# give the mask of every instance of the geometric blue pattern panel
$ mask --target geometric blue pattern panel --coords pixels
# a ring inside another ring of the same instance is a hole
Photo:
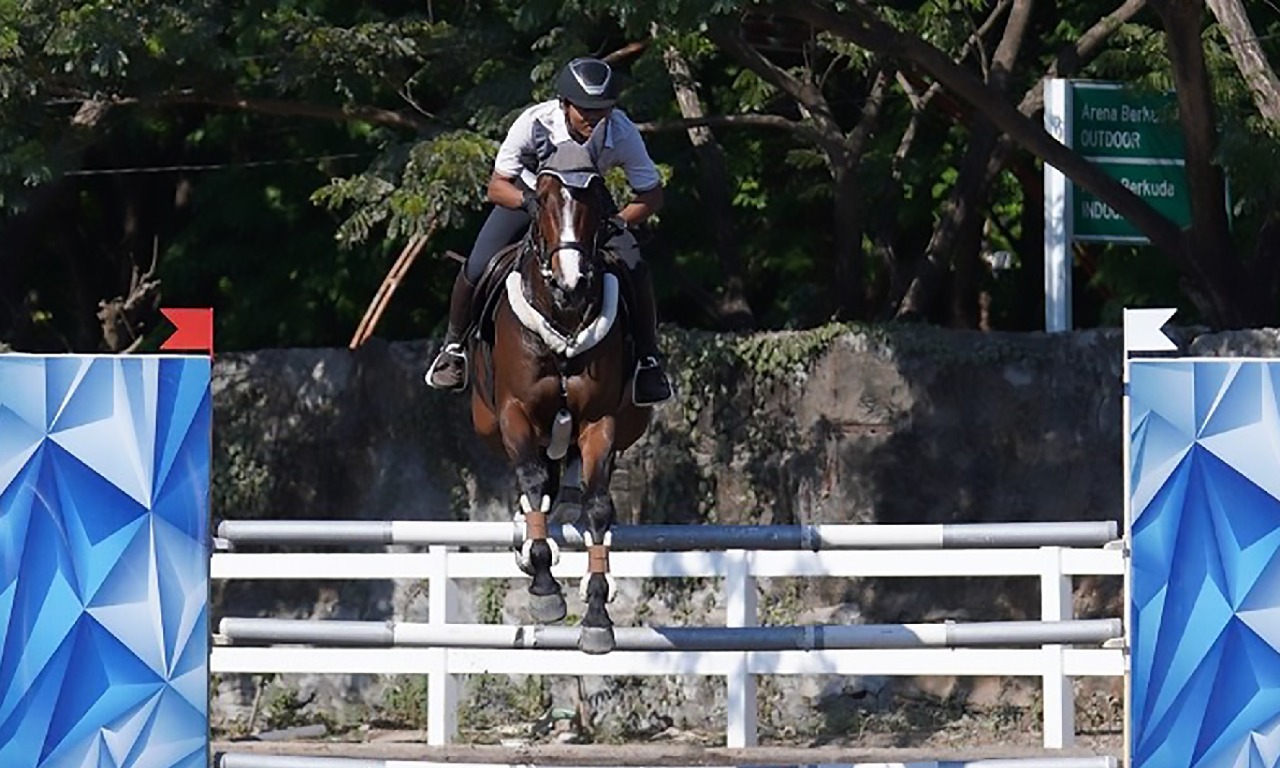
[[[194,357],[0,355],[0,768],[202,768],[208,764],[208,498],[211,440],[210,358]]]
[[[1130,361],[1130,454],[1132,527],[1131,630],[1133,767],[1144,768],[1273,768],[1280,766],[1280,371],[1280,361],[1221,359]]]

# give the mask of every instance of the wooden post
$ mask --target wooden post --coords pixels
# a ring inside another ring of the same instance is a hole
[[[349,344],[349,349],[354,350],[361,346],[372,334],[375,327],[392,296],[410,267],[425,246],[435,227],[433,222],[424,235],[416,235],[410,239],[393,265],[373,298]]]

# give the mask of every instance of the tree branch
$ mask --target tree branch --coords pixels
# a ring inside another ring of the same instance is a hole
[[[643,133],[661,133],[687,130],[698,127],[762,127],[790,131],[813,143],[820,143],[823,139],[822,134],[809,124],[772,114],[745,113],[730,115],[710,115],[698,118],[654,121],[637,123],[636,127]]]
[[[814,99],[811,92],[807,91],[803,82],[785,70],[774,64],[745,40],[738,29],[732,29],[724,22],[714,22],[708,25],[708,36],[712,41],[732,54],[768,83],[797,101],[806,104]]]
[[[644,40],[629,43],[603,56],[602,59],[612,65],[626,60],[638,55],[646,50],[650,41]]]
[[[423,119],[416,115],[365,105],[349,105],[337,106],[277,99],[248,97],[233,93],[207,94],[189,91],[143,96],[125,96],[106,99],[96,99],[84,94],[63,93],[58,96],[75,99],[91,105],[98,112],[108,107],[139,105],[201,105],[218,107],[266,115],[303,118],[339,122],[363,122],[422,133],[430,132],[437,124]],[[84,118],[77,113],[77,119],[84,123]],[[94,121],[101,118],[101,114],[94,114]]]
[[[881,19],[869,8],[861,4],[852,4],[842,13],[831,11],[808,0],[784,0],[784,4],[773,6],[775,12],[794,16],[847,39],[871,51],[901,58],[919,67],[973,107],[980,110],[999,129],[1036,156],[1063,171],[1069,178],[1107,203],[1119,214],[1129,219],[1157,246],[1193,274],[1197,271],[1191,259],[1185,238],[1175,224],[1102,170],[1056,140],[1037,124],[938,49],[918,38],[903,33]]]
[[[795,100],[801,108],[804,117],[813,121],[816,130],[813,135],[819,145],[833,158],[842,153],[844,135],[819,87],[815,83],[803,81],[773,63],[746,41],[741,35],[739,26],[731,27],[721,19],[708,24],[708,36],[716,44],[736,58],[765,81]]]
[[[1121,6],[1111,13],[1103,17],[1081,35],[1073,46],[1062,51],[1049,67],[1045,77],[1064,77],[1073,75],[1099,55],[1109,37],[1147,5],[1147,0],[1126,0]],[[1019,111],[1027,115],[1033,115],[1043,109],[1044,78],[1041,78],[1024,96],[1019,106]]]
[[[1207,0],[1207,4],[1222,28],[1234,60],[1253,95],[1254,101],[1262,115],[1280,129],[1280,79],[1269,64],[1243,6],[1242,0]]]
[[[884,103],[888,86],[890,67],[882,67],[877,73],[860,114],[858,123],[846,138],[845,147],[850,158],[860,158],[864,152],[867,143],[876,130]]]
[[[724,284],[718,308],[722,324],[734,330],[743,330],[754,326],[754,316],[745,295],[745,281],[737,231],[733,221],[731,192],[733,185],[723,150],[709,126],[690,126],[687,133],[696,157],[699,174],[699,190],[709,218]],[[706,116],[695,78],[688,61],[674,45],[663,49],[663,57],[682,116],[689,120],[698,120]],[[655,24],[654,37],[660,31]]]
[[[236,94],[220,95],[204,95],[192,94],[161,97],[160,101],[175,104],[191,103],[208,105],[267,115],[306,118],[339,122],[363,122],[390,127],[412,130],[421,133],[428,132],[435,125],[414,115],[366,105],[352,105],[336,106],[273,99],[245,97]]]
[[[1185,170],[1190,198],[1191,226],[1189,234],[1191,267],[1187,272],[1198,280],[1197,287],[1215,304],[1207,319],[1215,326],[1241,327],[1259,319],[1260,304],[1251,293],[1255,286],[1247,285],[1240,260],[1226,257],[1230,250],[1230,226],[1224,201],[1226,193],[1224,175],[1215,161],[1218,139],[1212,83],[1204,53],[1201,31],[1204,9],[1203,0],[1153,0],[1152,5],[1165,27],[1165,38],[1174,81],[1179,121],[1184,141]]]

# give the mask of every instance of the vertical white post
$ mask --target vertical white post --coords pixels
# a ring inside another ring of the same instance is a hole
[[[1131,710],[1133,701],[1132,670],[1132,650],[1133,646],[1132,627],[1133,616],[1132,605],[1132,530],[1133,520],[1132,497],[1132,450],[1130,341],[1129,334],[1125,333],[1122,360],[1122,465],[1123,487],[1123,525],[1122,536],[1125,564],[1122,589],[1124,637],[1123,726],[1123,765],[1132,765],[1133,755],[1131,724]],[[1129,323],[1129,314],[1127,308],[1123,314],[1127,331]]]
[[[431,648],[424,651],[428,666],[428,743],[433,746],[448,745],[456,735],[457,724],[456,719],[459,685],[458,676],[448,673],[448,648]],[[429,547],[428,605],[429,609],[428,622],[433,625],[450,623],[458,619],[459,605],[457,586],[448,575],[449,546],[433,545]]]
[[[1074,716],[1074,694],[1072,680],[1063,673],[1063,645],[1044,645],[1046,668],[1043,674],[1043,739],[1045,748],[1058,749],[1073,746],[1075,737]],[[1040,578],[1041,596],[1041,620],[1049,622],[1071,620],[1074,616],[1072,597],[1072,578],[1063,574],[1061,547],[1041,547],[1043,558]]]
[[[1073,234],[1071,183],[1061,171],[1046,163],[1043,168],[1044,190],[1044,252],[1045,330],[1051,332],[1068,331],[1072,326],[1072,256],[1071,249]],[[1046,79],[1044,93],[1044,126],[1046,131],[1061,143],[1071,146],[1070,124],[1072,107],[1069,81],[1059,78]]]
[[[727,747],[732,748],[755,747],[758,741],[757,680],[749,671],[748,662],[751,651],[741,652],[736,668],[727,678]],[[725,554],[727,561],[725,581],[726,607],[726,626],[758,626],[756,581],[752,573],[753,553],[743,550],[727,550]]]

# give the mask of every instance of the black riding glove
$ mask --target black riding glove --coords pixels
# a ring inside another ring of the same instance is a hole
[[[531,219],[536,219],[538,214],[538,202],[536,194],[530,190],[525,190],[523,194],[522,200],[519,208],[527,213]]]
[[[608,228],[610,237],[620,234],[628,229],[628,223],[621,215],[615,214],[607,220],[606,225]]]

